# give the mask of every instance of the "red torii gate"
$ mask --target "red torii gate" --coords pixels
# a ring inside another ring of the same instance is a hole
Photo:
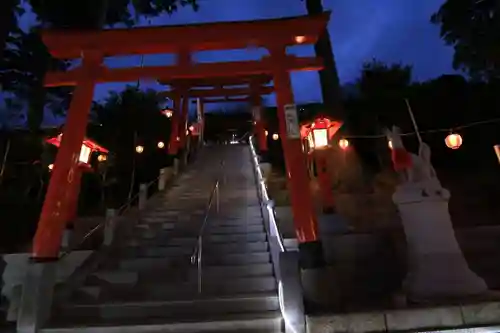
[[[138,28],[130,29],[114,29],[94,31],[44,31],[41,36],[52,56],[61,59],[83,59],[80,66],[66,72],[48,72],[45,78],[45,86],[50,87],[70,85],[75,86],[63,133],[63,137],[46,195],[33,245],[33,259],[38,260],[55,260],[58,256],[65,223],[65,212],[68,205],[65,190],[73,185],[75,170],[78,164],[78,155],[85,131],[96,82],[130,82],[142,78],[158,78],[166,80],[179,80],[252,75],[272,75],[276,91],[280,129],[285,158],[295,226],[301,254],[301,265],[306,268],[320,266],[324,263],[316,216],[313,207],[305,156],[303,152],[289,72],[300,70],[319,70],[323,67],[321,59],[314,57],[296,57],[286,53],[287,46],[302,44],[314,44],[327,26],[330,16],[328,12],[320,15],[268,20]],[[193,52],[211,50],[244,49],[250,46],[266,48],[270,54],[257,61],[240,61],[221,63],[193,63],[191,56]],[[157,66],[126,68],[108,68],[103,63],[103,58],[108,56],[173,53],[177,55],[177,64],[172,66]]]
[[[248,101],[252,103],[256,132],[259,143],[259,147],[262,152],[267,152],[267,143],[264,125],[261,114],[262,109],[261,100],[261,95],[268,95],[274,92],[274,86],[263,86],[271,81],[271,76],[258,76],[252,77],[219,78],[212,79],[212,85],[208,79],[204,79],[200,81],[192,81],[174,84],[165,82],[159,82],[163,84],[169,84],[175,87],[181,86],[184,87],[189,86],[198,88],[180,91],[187,101],[190,97],[201,99],[201,104],[202,114],[204,111],[204,105],[203,100],[207,98],[220,97],[226,98],[241,96],[250,96]],[[181,147],[184,148],[185,142],[185,127],[187,123],[187,113],[183,103],[183,110],[181,116],[181,121],[178,126],[178,118],[174,116],[173,123],[179,130],[172,132],[169,148],[170,154],[176,154],[177,144],[180,143]],[[176,101],[180,93],[175,89],[163,92],[159,94],[168,97]]]
[[[181,96],[183,101],[182,106],[182,111],[173,117],[173,129],[171,133],[169,148],[169,153],[173,155],[177,154],[178,147],[184,148],[186,143],[186,131],[188,111],[188,101],[190,97],[203,99],[213,97],[223,97],[247,95],[251,97],[253,104],[253,112],[259,144],[262,151],[267,151],[267,145],[264,127],[261,117],[261,95],[265,95],[274,92],[274,86],[265,86],[272,81],[272,75],[245,75],[247,76],[217,77],[186,80],[160,81],[161,84],[170,85],[173,89],[159,94],[169,97],[174,101],[174,105],[179,105]],[[202,114],[204,111],[204,103],[201,104]]]

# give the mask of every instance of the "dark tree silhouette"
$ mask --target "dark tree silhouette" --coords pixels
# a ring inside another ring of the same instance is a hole
[[[101,144],[111,151],[113,164],[110,168],[108,176],[109,182],[114,184],[113,193],[121,194],[114,197],[114,202],[118,204],[122,203],[130,188],[131,174],[135,171],[135,182],[148,182],[158,177],[159,169],[170,163],[166,148],[160,149],[156,146],[160,140],[164,142],[166,147],[170,132],[170,120],[161,113],[160,105],[161,101],[156,91],[152,90],[143,91],[134,86],[128,86],[125,90],[118,92],[111,92],[103,103],[95,103],[93,112],[96,117],[96,122],[100,126],[90,126],[88,133]],[[135,145],[145,146],[143,154],[136,154]]]
[[[325,110],[322,111],[339,118],[343,118],[343,114],[341,102],[341,94],[338,73],[331,42],[330,35],[327,28],[321,35],[318,41],[315,45],[315,51],[317,56],[323,58],[324,62],[324,69],[319,72],[322,93]],[[322,0],[304,0],[306,4],[307,11],[309,15],[315,15],[323,13],[324,11]]]
[[[498,1],[494,0],[447,0],[432,17],[431,21],[441,27],[441,38],[449,45],[453,46],[455,51],[453,64],[456,69],[461,69],[469,73],[472,77],[486,79],[500,79],[500,6]]]

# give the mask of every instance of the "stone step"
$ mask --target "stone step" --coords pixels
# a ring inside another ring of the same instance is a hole
[[[178,282],[197,278],[197,270],[196,265],[188,265],[186,264],[183,269],[178,269],[173,271],[171,267],[152,267],[142,270],[130,270],[102,268],[90,276],[87,280],[86,284],[91,286],[101,285],[104,281],[109,284],[134,285],[138,283],[156,282],[165,283],[171,281]],[[237,265],[222,265],[204,266],[202,271],[203,275],[206,279],[230,279],[237,278],[271,276],[273,275],[273,267],[271,263],[255,263],[257,264]]]
[[[178,320],[180,318],[194,318],[209,315],[243,313],[253,313],[267,311],[275,311],[280,310],[278,296],[276,292],[267,293],[262,293],[237,295],[230,297],[206,298],[198,298],[190,300],[170,300],[160,301],[126,302],[94,303],[95,304],[83,303],[71,303],[61,306],[58,310],[58,315],[67,319],[80,320],[85,318],[91,321],[96,318],[103,319],[136,318],[165,318]]]
[[[244,233],[265,232],[263,224],[253,224],[247,225],[247,224],[232,226],[234,225],[215,225],[209,224],[207,230],[208,233],[217,234],[237,234]]]
[[[67,321],[61,320],[53,323],[47,328],[40,329],[40,333],[151,333],[166,333],[170,332],[181,333],[223,332],[226,333],[268,333],[281,332],[282,326],[282,319],[280,311],[268,311],[266,312],[243,314],[225,314],[217,316],[213,315],[206,318],[184,318],[174,321],[170,321],[163,319],[149,318],[145,319],[127,318],[103,320],[94,319],[91,323],[85,318],[80,321]]]
[[[188,266],[191,262],[191,256],[193,253],[193,249],[191,252],[169,257],[135,257],[124,259],[117,261],[111,261],[103,265],[103,267],[112,268],[116,268],[124,270],[146,270],[150,268],[155,268],[162,267],[167,268],[176,265],[176,267],[182,266],[183,261]],[[267,252],[255,253],[233,254],[229,253],[223,254],[212,254],[204,252],[203,251],[202,258],[203,263],[207,265],[243,265],[259,263],[268,263],[270,260],[270,254]]]
[[[86,295],[86,299],[95,299],[95,301],[127,301],[185,299],[196,298],[200,296],[198,290],[198,282],[195,277],[182,283],[172,284],[138,284],[133,286],[119,285],[83,286],[77,290],[76,295]],[[277,286],[276,279],[272,276],[242,277],[228,279],[212,278],[205,276],[202,280],[202,295],[206,296],[215,295],[220,296],[227,295],[244,294],[266,292],[273,292],[277,290]]]
[[[192,255],[195,246],[137,246],[133,247],[129,247],[118,250],[116,256],[125,258],[136,257],[167,257],[183,255]],[[231,253],[235,254],[242,253],[264,252],[268,251],[268,241],[262,242],[225,243],[204,244],[203,251],[209,255],[221,255]]]

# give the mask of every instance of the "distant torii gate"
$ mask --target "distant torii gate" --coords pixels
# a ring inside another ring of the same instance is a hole
[[[46,87],[75,86],[64,129],[64,133],[46,195],[33,245],[33,259],[38,260],[54,260],[58,258],[68,205],[66,194],[68,187],[74,186],[74,176],[78,163],[79,152],[85,132],[96,83],[109,82],[130,82],[142,78],[173,80],[198,79],[230,76],[272,75],[276,91],[280,132],[283,145],[296,232],[299,243],[302,267],[311,268],[324,265],[322,246],[319,238],[317,218],[314,211],[305,157],[303,153],[297,114],[289,75],[290,71],[319,70],[323,68],[323,61],[315,57],[297,57],[286,53],[287,46],[302,44],[314,44],[327,26],[331,13],[324,13],[320,15],[256,21],[226,22],[178,26],[164,26],[127,29],[114,29],[94,31],[43,31],[42,38],[53,57],[60,59],[82,59],[81,66],[65,72],[48,72],[44,81]],[[212,50],[244,49],[250,46],[266,48],[270,54],[257,61],[238,61],[222,63],[194,63],[191,56],[193,52]],[[152,66],[128,68],[108,68],[103,63],[103,57],[142,54],[161,54],[172,53],[177,55],[177,64],[170,66]]]
[[[199,80],[184,80],[181,82],[174,82],[162,81],[161,84],[169,85],[174,88],[159,94],[171,98],[174,102],[178,100],[178,96],[183,96],[183,100],[187,100],[191,98],[201,99],[201,108],[203,114],[205,98],[224,97],[228,102],[229,97],[248,96],[248,102],[252,103],[254,121],[260,149],[262,153],[267,152],[267,143],[264,125],[261,113],[262,109],[261,100],[261,96],[270,94],[274,92],[274,87],[266,85],[272,80],[272,75],[255,75],[253,76],[219,77],[211,78],[206,78]],[[185,141],[185,128],[187,125],[187,103],[182,103],[182,112],[178,112],[177,117],[174,114],[173,121],[173,125],[177,130],[171,131],[171,135],[169,147],[169,153],[173,155],[177,154],[178,144],[184,149]],[[190,87],[192,88],[188,90],[184,87]],[[179,92],[179,87],[183,87]]]

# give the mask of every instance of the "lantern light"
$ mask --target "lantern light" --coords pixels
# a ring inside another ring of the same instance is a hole
[[[342,150],[346,150],[349,146],[349,141],[346,139],[343,139],[339,140],[339,146]]]
[[[84,144],[82,144],[80,152],[79,161],[79,162],[87,164],[89,161],[90,156],[92,152],[92,150],[91,148]]]
[[[269,131],[265,130],[265,136],[267,137],[269,133],[267,132]]]
[[[193,132],[195,128],[194,127],[192,124],[189,128],[189,131]]]
[[[176,138],[176,141],[180,141],[180,137],[178,135]]]
[[[276,133],[275,132],[272,136],[272,139],[276,141],[277,140],[279,139],[279,135]]]
[[[318,149],[324,148],[328,146],[328,129],[326,128],[314,128],[312,131],[314,147],[316,149],[320,148]]]
[[[189,130],[186,130],[186,135],[189,135],[190,134]]]
[[[301,44],[305,42],[306,37],[304,36],[297,36],[296,35],[295,40],[298,44]]]
[[[49,171],[52,171],[54,167],[54,164],[49,164],[48,167]]]
[[[99,155],[97,159],[98,159],[99,162],[103,162],[107,160],[107,156],[103,154],[102,154],[100,155]]]
[[[163,112],[167,118],[171,118],[173,115],[173,111],[168,109],[164,110]]]
[[[459,149],[463,142],[462,136],[456,133],[450,133],[445,139],[445,143],[448,148],[455,149]]]
[[[137,153],[141,154],[144,150],[144,147],[140,145],[137,145],[135,149]]]
[[[160,149],[164,148],[165,146],[164,142],[160,141],[159,143],[158,141],[157,147]]]
[[[393,145],[392,140],[388,140],[388,145],[389,149],[393,150],[391,149],[393,149]]]

